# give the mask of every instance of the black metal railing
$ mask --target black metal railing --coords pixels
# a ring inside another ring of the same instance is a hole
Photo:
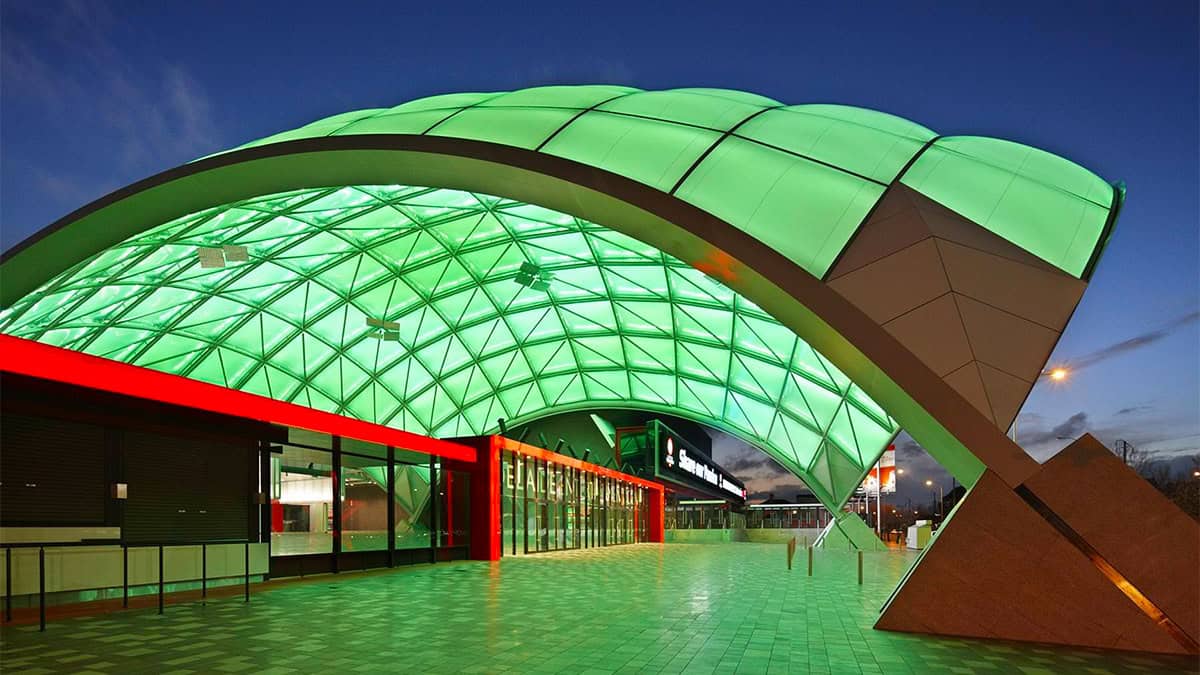
[[[13,621],[12,606],[13,589],[12,582],[12,549],[38,548],[38,574],[39,630],[44,632],[46,623],[45,579],[45,552],[47,548],[63,548],[120,546],[122,550],[122,608],[128,608],[129,589],[128,576],[129,548],[158,548],[158,613],[163,615],[165,590],[164,573],[164,549],[174,547],[201,546],[201,601],[207,598],[208,577],[207,572],[207,547],[213,545],[244,544],[244,568],[243,572],[244,602],[250,602],[250,543],[256,543],[246,539],[220,539],[196,541],[148,542],[129,542],[117,539],[85,539],[71,542],[30,542],[10,543],[0,542],[5,551],[5,623]]]

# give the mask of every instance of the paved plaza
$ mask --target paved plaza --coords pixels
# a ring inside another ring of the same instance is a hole
[[[806,575],[804,551],[799,551],[793,571],[786,570],[784,545],[738,543],[709,545],[642,544],[505,559],[499,563],[457,562],[271,584],[245,604],[239,598],[171,605],[161,617],[153,610],[133,610],[100,616],[52,621],[43,634],[34,626],[5,627],[0,655],[4,672],[244,672],[267,673],[315,672],[822,673],[1138,673],[1185,672],[1196,667],[1195,660],[1010,643],[947,639],[875,631],[870,628],[880,606],[915,557],[905,550],[865,554],[864,585],[857,585],[853,553],[817,551],[813,578]]]

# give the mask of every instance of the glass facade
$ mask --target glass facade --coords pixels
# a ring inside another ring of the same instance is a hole
[[[470,540],[469,474],[458,471],[439,471],[439,465],[423,454],[344,439],[306,437],[302,440],[327,447],[316,447],[285,444],[270,454],[271,557],[334,553],[336,535],[340,553],[386,551],[389,547],[389,531],[393,550],[466,546]],[[437,476],[437,491],[431,490],[432,477]]]
[[[774,528],[779,529],[821,529],[828,525],[832,518],[829,510],[819,504],[780,504],[762,506],[758,505],[748,508],[745,519],[747,528],[760,529]]]
[[[271,454],[271,506],[272,510],[271,551],[273,556],[283,556],[333,552],[333,471],[331,451],[288,445],[283,445],[281,453]]]
[[[684,501],[666,504],[664,516],[666,529],[737,529],[745,527],[746,520],[744,514],[731,509],[729,503],[722,501],[706,501]]]
[[[505,449],[501,456],[501,555],[524,555],[546,551],[587,548],[648,541],[649,499],[646,488],[625,481]]]
[[[429,464],[398,464],[393,468],[395,490],[394,497],[395,521],[393,529],[395,549],[425,548],[430,546],[433,526],[432,517],[433,516],[430,483],[431,470]]]
[[[341,457],[340,485],[341,513],[341,551],[387,550],[388,538],[388,508],[387,461],[343,453]]]

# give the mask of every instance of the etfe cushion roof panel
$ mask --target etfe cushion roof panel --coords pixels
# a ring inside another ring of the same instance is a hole
[[[356,134],[421,134],[486,141],[544,152],[607,170],[671,193],[775,247],[814,276],[822,278],[888,184],[897,179],[1074,276],[1082,276],[1103,238],[1114,204],[1112,187],[1093,173],[1061,157],[1017,143],[974,136],[937,137],[933,131],[903,118],[867,109],[828,104],[786,105],[752,93],[715,89],[643,91],[627,87],[598,85],[540,87],[504,93],[473,93],[438,95],[388,108],[345,113],[242,146],[250,147],[297,139]],[[904,176],[899,173],[916,157]]]

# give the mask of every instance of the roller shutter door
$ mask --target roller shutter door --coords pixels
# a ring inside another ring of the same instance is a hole
[[[99,426],[60,420],[5,413],[0,424],[0,520],[8,526],[29,525],[61,526],[74,525],[100,525],[104,523],[104,509],[108,491],[104,471],[104,430]]]
[[[129,542],[177,542],[222,539],[245,539],[248,535],[250,489],[248,484],[250,448],[219,442],[128,431],[124,441],[126,474],[129,486],[125,517],[125,536]]]

